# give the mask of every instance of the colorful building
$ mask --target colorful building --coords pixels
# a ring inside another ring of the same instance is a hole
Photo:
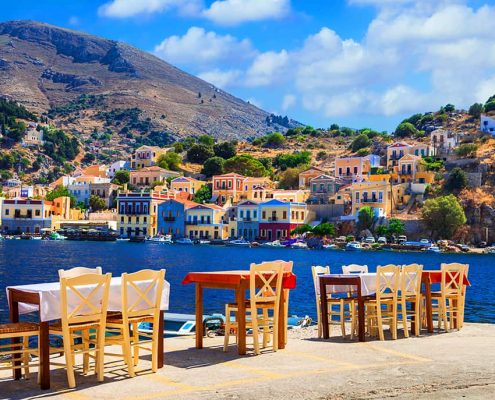
[[[157,223],[158,205],[169,198],[168,194],[157,193],[153,191],[147,192],[134,192],[124,191],[118,193],[117,198],[118,222],[118,229],[122,237],[134,237],[155,236],[157,233]]]
[[[372,169],[380,166],[380,157],[376,155],[369,155],[364,157],[352,157],[336,158],[335,163],[335,177],[342,179],[348,182],[361,182],[366,180]]]
[[[83,175],[73,179],[67,186],[69,193],[73,195],[78,203],[80,202],[87,206],[91,195],[91,185],[98,184],[110,183],[110,179],[108,178],[93,176]]]
[[[458,133],[448,130],[438,129],[431,132],[430,137],[431,141],[431,145],[433,149],[433,155],[442,155],[451,153],[455,147],[457,147],[460,141],[460,138]]]
[[[227,239],[229,235],[229,228],[228,223],[224,219],[226,210],[223,208],[213,204],[198,204],[200,205],[186,209],[186,236],[192,239]]]
[[[360,209],[366,205],[372,208],[377,218],[382,217],[390,217],[397,208],[407,203],[410,198],[408,191],[411,185],[406,183],[393,185],[385,181],[381,182],[364,182],[352,184],[350,188],[352,203],[352,215],[357,218]]]
[[[24,233],[31,234],[40,234],[42,229],[51,229],[52,203],[44,200],[22,199],[5,199],[3,202],[1,220],[2,224],[1,231],[5,233],[11,233],[20,234]]]
[[[229,200],[235,204],[239,202],[243,193],[243,183],[247,177],[234,173],[229,173],[227,174],[213,176],[212,181],[213,201],[221,204],[225,204]]]
[[[170,199],[163,202],[158,205],[157,228],[158,233],[163,235],[170,234],[174,239],[186,237],[186,231],[185,227],[186,217],[186,210],[187,210],[200,204],[188,200],[174,199]]]
[[[170,171],[157,166],[152,166],[150,167],[144,167],[138,170],[134,170],[130,172],[130,182],[133,186],[140,187],[150,187],[154,183],[159,183],[166,184],[166,179],[170,177],[174,178],[179,176],[180,174],[174,171]]]
[[[259,237],[263,240],[268,240],[268,241],[284,239],[291,236],[290,232],[297,227],[311,220],[306,203],[291,203],[274,199],[269,201],[259,204]]]
[[[338,178],[323,174],[311,179],[309,187],[310,187],[310,194],[307,202],[323,204],[328,204],[330,199],[337,193],[342,186],[344,186],[344,182]]]
[[[307,170],[300,173],[299,176],[299,188],[304,189],[308,188],[309,190],[310,185],[310,181],[314,178],[327,173],[325,170],[317,167],[311,167],[311,168]]]
[[[183,177],[178,177],[172,180],[170,184],[170,188],[179,192],[183,192],[188,193],[192,196],[203,186],[207,183],[206,182],[195,179],[191,177],[187,177],[181,176]]]
[[[154,166],[157,164],[158,159],[161,155],[166,153],[169,149],[165,148],[161,148],[157,146],[148,146],[144,145],[135,150],[131,157],[131,169],[137,169]]]
[[[387,147],[387,168],[391,169],[394,167],[398,166],[399,160],[406,155],[413,155],[421,157],[426,157],[432,155],[433,151],[429,145],[420,143],[412,145],[405,142],[397,142]]]
[[[105,201],[105,205],[107,209],[114,208],[114,203],[116,194],[119,187],[118,185],[109,182],[107,183],[90,183],[89,186],[90,195],[99,197]]]
[[[237,228],[237,233],[235,236],[242,238],[249,241],[255,241],[259,236],[259,203],[250,200],[246,200],[248,201],[240,202],[237,206],[236,212]]]

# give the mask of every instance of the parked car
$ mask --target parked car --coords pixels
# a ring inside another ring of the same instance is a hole
[[[397,240],[399,244],[401,244],[407,242],[407,236],[403,235],[399,235]]]
[[[375,243],[375,238],[373,236],[369,236],[365,238],[365,243],[371,243],[369,244]]]
[[[386,238],[382,236],[383,237],[380,237],[377,239],[377,243],[386,244],[387,244],[387,240]]]

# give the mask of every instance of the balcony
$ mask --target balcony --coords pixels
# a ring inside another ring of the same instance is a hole
[[[250,217],[246,217],[242,218],[239,218],[238,221],[243,222],[251,222],[252,220],[252,218]]]
[[[276,217],[270,217],[269,216],[268,221],[273,222],[278,220],[278,218]]]
[[[134,216],[145,215],[149,215],[148,212],[140,211],[130,210],[128,210],[123,213],[122,212],[119,214],[123,215]]]
[[[383,199],[372,198],[370,199],[361,199],[360,202],[363,203],[383,203]]]
[[[186,221],[185,224],[188,225],[197,225],[200,223],[196,220],[192,221]]]

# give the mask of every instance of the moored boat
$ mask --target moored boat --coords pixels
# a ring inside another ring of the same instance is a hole
[[[192,245],[194,244],[192,240],[188,238],[179,238],[181,239],[176,239],[174,243],[176,244],[185,245]]]
[[[325,250],[334,250],[338,249],[338,246],[334,244],[326,244],[321,247]]]
[[[247,247],[248,247],[252,244],[250,242],[243,239],[237,239],[235,240],[227,241],[226,244],[228,246]]]
[[[263,243],[260,245],[261,247],[274,248],[285,248],[286,246],[282,244],[279,240],[275,240],[275,241]]]
[[[439,247],[437,246],[431,246],[427,248],[426,251],[429,252],[437,253],[441,253],[441,251]]]
[[[352,241],[348,243],[347,242],[346,248],[345,246],[346,251],[360,251],[362,248],[360,243],[356,241]]]
[[[154,243],[166,244],[170,244],[174,243],[172,241],[171,235],[163,235],[165,236],[160,235],[158,236],[151,237],[146,239],[147,242]]]
[[[308,245],[305,242],[299,241],[294,243],[289,246],[293,249],[308,249]]]

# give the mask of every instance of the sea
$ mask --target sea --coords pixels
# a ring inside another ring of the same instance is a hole
[[[0,241],[0,322],[7,322],[9,315],[5,288],[8,286],[58,281],[58,269],[66,269],[78,266],[89,267],[101,266],[104,272],[111,272],[113,276],[118,276],[124,272],[133,272],[145,268],[166,269],[166,280],[171,284],[170,303],[170,312],[193,314],[195,305],[195,289],[193,284],[183,285],[182,281],[189,271],[205,271],[249,269],[250,263],[274,260],[294,261],[294,272],[297,277],[297,288],[290,293],[289,311],[291,315],[316,317],[315,297],[311,269],[312,265],[330,266],[331,273],[341,273],[341,266],[348,264],[367,264],[371,273],[379,265],[420,263],[427,269],[440,269],[441,263],[459,262],[470,264],[469,277],[471,285],[467,291],[465,317],[467,322],[495,323],[495,255],[464,254],[440,254],[421,252],[366,251],[352,252],[337,250],[277,249],[202,245],[173,245],[150,243],[10,240]],[[224,313],[224,304],[234,300],[233,291],[204,289],[204,313]]]

